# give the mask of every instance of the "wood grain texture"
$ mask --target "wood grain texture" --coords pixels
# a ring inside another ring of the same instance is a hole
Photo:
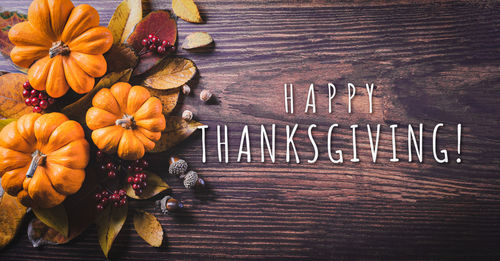
[[[194,136],[180,146],[176,153],[187,160],[209,183],[209,193],[194,194],[184,189],[178,180],[167,178],[176,198],[181,198],[190,210],[175,216],[163,216],[157,209],[151,208],[164,226],[168,239],[166,246],[156,249],[147,246],[134,231],[130,216],[111,251],[110,258],[118,260],[198,259],[299,259],[438,259],[499,259],[498,239],[500,235],[500,107],[498,103],[500,99],[500,5],[493,1],[418,1],[352,1],[198,1],[205,24],[195,25],[178,20],[180,42],[191,32],[206,31],[215,39],[215,48],[209,53],[191,53],[180,49],[178,54],[194,61],[201,73],[192,85],[194,94],[182,99],[183,105],[176,112],[189,109],[203,122],[209,125],[207,164],[201,163],[200,135]],[[2,260],[36,259],[43,260],[87,260],[102,259],[94,226],[68,245],[47,247],[41,251],[30,247],[25,232],[0,254]],[[424,163],[408,163],[405,124],[425,123]],[[260,162],[260,123],[269,126],[277,123],[277,163]],[[442,144],[450,150],[451,164],[438,164],[433,160],[431,143],[432,127],[439,122],[444,122]],[[230,164],[218,164],[215,131],[218,123],[229,127]],[[295,138],[301,164],[285,163],[285,125],[300,124]],[[328,126],[337,123],[342,127],[335,131],[334,147],[344,150],[346,163],[334,166],[328,159],[326,145]],[[246,124],[250,127],[253,163],[236,163],[241,128]],[[378,163],[372,163],[366,128],[367,123],[382,123]],[[283,101],[283,83],[294,83],[297,98],[295,115],[284,114]],[[75,1],[75,3],[91,3],[101,13],[101,23],[106,24],[118,2],[107,0]],[[316,83],[318,114],[303,113],[309,83]],[[307,125],[318,124],[314,132],[321,148],[317,164],[307,164],[314,152],[307,138]],[[400,124],[397,139],[400,162],[391,164],[390,123]],[[359,163],[351,163],[350,124],[359,124],[358,145]],[[455,164],[456,144],[455,127],[458,122],[463,124],[462,165]],[[354,99],[354,113],[347,114],[347,82],[355,83],[362,95]],[[374,114],[367,113],[366,93],[362,88],[366,82],[375,82]],[[328,114],[327,82],[334,82],[338,88],[333,114]],[[29,0],[2,0],[1,7],[26,12]],[[202,89],[211,89],[217,97],[217,105],[205,105],[197,98]],[[156,170],[166,174],[165,154],[154,155]],[[170,1],[153,0],[152,9],[170,8]],[[4,59],[0,64],[0,70],[11,70]]]

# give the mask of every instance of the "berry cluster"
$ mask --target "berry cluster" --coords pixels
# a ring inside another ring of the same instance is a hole
[[[126,191],[122,189],[118,190],[113,191],[113,193],[110,193],[106,190],[101,191],[103,192],[97,193],[96,192],[95,197],[97,204],[96,206],[97,210],[102,211],[108,204],[112,204],[112,206],[116,208],[124,206],[127,202]]]
[[[174,46],[169,42],[165,40],[162,41],[157,35],[153,34],[149,34],[147,38],[142,39],[142,45],[149,50],[158,54],[161,55],[167,54],[170,51],[175,51],[175,46]]]
[[[51,97],[44,91],[40,91],[33,89],[28,80],[23,85],[24,90],[22,94],[25,99],[25,103],[29,106],[33,106],[33,112],[40,113],[47,108],[56,101]]]
[[[133,162],[133,163],[128,166],[128,171],[132,175],[128,177],[127,182],[131,185],[134,190],[136,195],[140,195],[144,192],[143,191],[147,186],[147,174],[142,171],[149,166],[149,164],[146,160],[142,159],[140,159]]]
[[[111,158],[102,151],[98,150],[96,154],[97,159],[101,164],[100,168],[102,172],[102,173],[106,174],[109,178],[115,178],[117,175],[119,166],[115,163],[113,162]]]

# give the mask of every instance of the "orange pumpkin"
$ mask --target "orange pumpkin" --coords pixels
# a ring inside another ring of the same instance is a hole
[[[85,168],[89,160],[89,143],[85,140],[83,129],[79,123],[70,120],[64,115],[60,113],[50,113],[42,115],[37,113],[24,114],[17,120],[4,127],[0,133],[0,170],[1,184],[6,193],[17,197],[20,202],[26,206],[42,208],[50,208],[62,203],[67,196],[75,193],[80,189],[85,177]]]
[[[28,10],[28,21],[16,24],[9,31],[9,39],[15,46],[10,54],[12,61],[20,67],[29,68],[28,73],[29,80],[34,89],[45,90],[51,96],[55,98],[63,96],[70,87],[79,94],[88,93],[94,86],[94,78],[103,76],[107,69],[107,64],[102,54],[109,50],[113,41],[112,33],[105,27],[99,26],[99,16],[96,10],[89,5],[83,4],[75,7],[70,0],[34,0]]]
[[[128,83],[120,82],[115,84],[109,89],[105,88],[99,91],[94,97],[92,101],[93,106],[87,111],[86,118],[87,125],[92,131],[92,139],[98,148],[107,153],[117,153],[120,158],[127,160],[134,160],[142,158],[146,151],[152,150],[155,146],[155,142],[159,140],[161,136],[161,131],[165,130],[166,124],[165,118],[162,112],[162,103],[157,97],[151,97],[149,92],[146,88],[139,86],[132,86]]]

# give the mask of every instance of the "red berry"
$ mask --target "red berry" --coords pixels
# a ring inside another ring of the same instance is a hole
[[[176,49],[176,47],[174,46],[172,46],[170,47],[171,51],[175,51]]]
[[[124,198],[120,200],[119,204],[120,206],[124,206],[127,202],[128,201]]]
[[[119,191],[119,195],[122,197],[126,195],[126,191],[122,189]]]
[[[102,204],[98,204],[96,207],[98,211],[103,211],[104,210],[104,206]]]
[[[142,38],[141,44],[144,46],[148,45],[149,41],[148,39],[144,38],[143,40]]]
[[[170,42],[165,40],[162,41],[162,46],[165,47],[170,45]]]
[[[115,208],[119,207],[119,202],[114,202],[114,206]]]
[[[28,98],[26,99],[25,100],[25,104],[29,106],[31,106],[31,100],[32,99]]]
[[[134,169],[134,170],[136,173],[144,171],[143,170],[143,168],[138,166],[137,165]]]
[[[28,98],[30,95],[30,91],[26,90],[23,90],[22,94],[24,98]]]
[[[23,83],[23,88],[27,90],[31,89],[31,85],[30,85],[29,81],[25,81],[27,82]]]
[[[132,183],[132,187],[134,190],[138,190],[139,188],[139,186],[138,185],[134,183],[133,185]]]
[[[152,38],[151,37],[151,41],[156,44],[160,43],[161,41],[159,37],[155,36]]]
[[[101,171],[106,172],[107,170],[106,165],[101,165],[100,167]]]
[[[39,103],[39,99],[35,97],[31,98],[31,105],[34,106],[38,105]]]
[[[113,178],[117,177],[116,176],[116,172],[112,171],[109,171],[108,173],[108,177]]]
[[[95,196],[96,201],[99,202],[101,200],[102,196],[100,193],[96,193]]]
[[[48,97],[48,96],[45,92],[41,92],[38,94],[38,98],[42,100],[46,100]]]
[[[103,197],[108,197],[109,196],[109,192],[107,190],[103,190],[101,193]]]
[[[154,34],[149,34],[148,37],[148,39],[152,39],[154,36]]]
[[[149,45],[148,49],[151,50],[155,50],[157,48],[155,44],[150,44],[152,45]]]
[[[39,102],[39,106],[43,109],[47,109],[48,105],[48,102],[46,100],[42,100]]]
[[[130,176],[129,178],[128,176],[127,182],[130,184],[134,183],[134,177]]]
[[[142,187],[143,188],[147,187],[147,183],[146,182],[142,182],[141,188]]]
[[[136,184],[140,182],[140,178],[136,177],[134,179],[134,183]]]
[[[33,88],[30,92],[31,97],[37,97],[39,95],[39,91],[34,89]]]
[[[159,46],[157,49],[158,54],[162,55],[166,53],[166,48],[162,46]]]
[[[34,106],[33,108],[33,112],[37,113],[41,113],[42,112],[42,108],[39,106]]]
[[[141,160],[141,165],[144,169],[148,168],[149,164],[146,160],[142,159],[144,160]]]
[[[109,162],[106,164],[106,168],[109,170],[113,169],[113,165],[115,165],[111,162]]]
[[[101,204],[103,205],[107,205],[108,201],[109,201],[107,197],[103,197],[101,200]]]
[[[48,97],[47,100],[49,104],[53,104],[55,101],[55,99],[51,97]]]

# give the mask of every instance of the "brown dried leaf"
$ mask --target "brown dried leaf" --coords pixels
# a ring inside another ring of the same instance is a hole
[[[196,32],[188,35],[185,39],[182,46],[183,49],[192,49],[206,47],[212,44],[213,43],[213,39],[212,38],[208,33],[204,32]]]
[[[179,88],[172,89],[166,90],[159,90],[147,87],[151,95],[156,97],[160,99],[163,105],[163,114],[167,115],[171,112],[173,111],[177,104],[179,96],[180,90]]]
[[[85,117],[87,110],[91,107],[93,98],[96,93],[103,88],[107,88],[111,87],[115,83],[120,81],[127,82],[130,78],[132,69],[128,69],[121,72],[113,72],[105,75],[96,85],[92,90],[75,102],[63,108],[61,112],[71,119],[79,122],[80,124],[85,125]]]
[[[193,23],[202,23],[203,21],[201,17],[198,9],[196,5],[193,0],[172,0],[172,8],[175,14],[179,17],[186,21]]]
[[[31,242],[34,247],[39,247],[45,245],[54,245],[63,244],[69,242],[69,239],[57,231],[47,226],[43,222],[36,218],[35,218],[28,224],[27,235],[28,233],[28,238]]]
[[[2,249],[13,239],[17,232],[21,224],[23,218],[26,213],[26,208],[18,202],[17,198],[10,195],[6,193],[4,193],[0,202],[0,249]]]
[[[109,51],[104,54],[107,64],[107,73],[114,72],[120,72],[130,68],[134,68],[138,62],[138,58],[134,51],[129,47],[125,45],[121,44],[114,44]]]
[[[149,244],[154,247],[159,247],[162,245],[163,237],[164,233],[161,225],[158,221],[155,216],[147,212],[141,211],[135,211],[133,219],[135,229],[141,238],[142,238]]]
[[[161,177],[154,173],[144,171],[147,175],[147,180],[146,178],[147,185],[142,194],[139,196],[136,195],[135,192],[130,184],[127,184],[126,191],[128,196],[135,199],[148,199],[153,197],[169,188],[168,184],[164,181]]]
[[[32,208],[33,211],[36,217],[42,222],[60,233],[64,236],[68,236],[68,216],[66,210],[63,205],[59,205],[49,209],[40,209]]]
[[[185,84],[195,76],[197,69],[195,65],[191,60],[183,58],[173,57],[171,58],[167,58],[165,59],[148,73],[143,81],[144,85],[152,88],[161,90],[177,88]]]
[[[203,125],[202,123],[192,120],[188,122],[178,116],[167,116],[166,119],[166,129],[162,133],[160,140],[156,144],[155,148],[150,152],[154,153],[161,152],[168,150],[181,142],[190,136],[198,127]]]
[[[28,79],[27,75],[19,73],[8,73],[0,76],[0,117],[7,118],[18,118],[24,114],[32,112],[32,108],[28,106],[24,103],[24,98],[22,95],[23,88],[22,86]]]
[[[110,20],[108,25],[108,29],[112,32],[114,44],[124,43],[125,42],[137,23],[142,19],[142,5],[141,0],[125,0],[119,4]]]
[[[110,205],[97,216],[96,221],[98,237],[101,248],[107,259],[110,250],[115,239],[119,232],[120,232],[127,217],[128,205],[116,208]]]
[[[6,58],[10,59],[10,52],[14,46],[8,38],[8,32],[12,26],[16,24],[27,20],[27,16],[23,14],[16,12],[4,11],[0,13],[0,53]]]

